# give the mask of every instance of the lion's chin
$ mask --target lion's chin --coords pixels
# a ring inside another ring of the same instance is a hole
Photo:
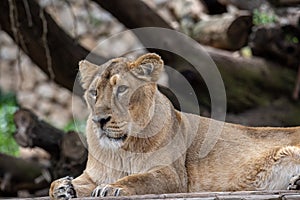
[[[128,132],[125,126],[123,129],[122,129],[118,127],[106,127],[104,130],[99,127],[100,126],[94,125],[93,128],[94,128],[94,132],[97,134],[100,144],[100,146],[106,149],[118,149],[122,147],[125,141],[128,137]]]
[[[127,137],[128,137],[127,134],[122,133],[122,135],[120,132],[116,133],[114,133],[106,131],[99,131],[99,138],[100,146],[104,148],[104,149],[108,149],[115,150],[122,148]]]

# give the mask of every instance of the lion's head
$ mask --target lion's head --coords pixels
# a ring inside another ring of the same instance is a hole
[[[147,126],[153,116],[154,110],[154,97],[157,90],[157,86],[155,82],[158,80],[159,76],[163,69],[163,60],[156,54],[150,53],[142,56],[133,61],[123,58],[113,59],[100,66],[91,63],[85,60],[79,63],[82,85],[85,90],[85,99],[90,110],[90,114],[87,126],[90,126],[94,133],[98,138],[103,146],[109,146],[110,149],[113,146],[119,147],[131,136],[137,134]]]

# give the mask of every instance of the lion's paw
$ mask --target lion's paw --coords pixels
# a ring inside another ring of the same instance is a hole
[[[287,189],[290,190],[300,190],[300,175],[295,175],[297,176],[293,176],[290,181],[289,185]]]
[[[124,188],[112,185],[106,184],[102,184],[98,186],[93,190],[92,195],[93,197],[97,197],[114,196],[126,196],[130,195],[129,191],[128,191]]]
[[[63,178],[53,181],[55,182],[52,182],[49,193],[50,197],[54,200],[68,200],[72,198],[76,198],[76,192],[72,184],[72,182],[73,178],[68,176]]]

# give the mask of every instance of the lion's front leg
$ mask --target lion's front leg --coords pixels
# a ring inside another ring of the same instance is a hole
[[[49,195],[51,199],[67,200],[68,199],[74,198],[77,196],[76,193],[76,192],[72,183],[73,178],[68,176],[67,177],[61,178],[52,182],[49,192]]]
[[[49,195],[52,200],[67,200],[72,198],[90,196],[92,192],[96,187],[95,183],[91,180],[89,176],[84,172],[84,173],[75,179],[74,179],[70,177],[66,177],[53,181],[52,183],[49,191]]]
[[[149,172],[141,174],[136,174],[124,177],[116,182],[111,184],[103,184],[96,187],[91,196],[98,196],[102,197],[109,196],[126,196],[130,195],[153,194],[173,193],[178,192],[186,192],[187,190],[185,180],[187,179],[182,180],[174,169],[170,167],[164,167],[159,169],[153,170]]]

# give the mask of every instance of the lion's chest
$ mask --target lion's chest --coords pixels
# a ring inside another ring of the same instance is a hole
[[[112,151],[104,150],[96,154],[98,156],[90,156],[88,161],[86,170],[89,175],[93,180],[95,182],[98,184],[108,183],[107,184],[115,182],[119,179],[132,174],[143,173],[149,170],[150,164],[148,164],[147,159],[143,156],[127,152]]]

